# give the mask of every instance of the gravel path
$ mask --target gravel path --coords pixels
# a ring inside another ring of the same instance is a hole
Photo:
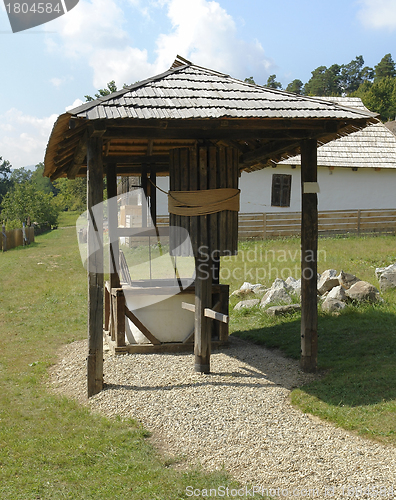
[[[193,354],[161,354],[112,356],[106,352],[104,367],[106,389],[88,401],[86,397],[86,342],[76,342],[65,347],[60,360],[51,373],[51,384],[55,390],[73,397],[97,411],[110,416],[132,417],[140,421],[152,432],[159,448],[171,456],[181,456],[187,464],[200,463],[204,469],[211,470],[223,467],[243,484],[249,484],[268,489],[269,493],[280,498],[396,498],[396,448],[377,444],[355,436],[293,408],[289,401],[290,390],[311,380],[314,376],[301,373],[297,362],[284,358],[277,353],[233,338],[230,348],[212,354],[210,376],[193,372]],[[395,495],[389,492],[393,484]]]

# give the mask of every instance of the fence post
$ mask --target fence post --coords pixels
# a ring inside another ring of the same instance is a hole
[[[2,238],[1,236],[2,242],[2,250],[4,253],[7,249],[7,238],[5,230],[5,226],[3,223],[2,228]]]
[[[359,236],[360,234],[361,218],[361,210],[359,209],[357,213],[357,230]]]

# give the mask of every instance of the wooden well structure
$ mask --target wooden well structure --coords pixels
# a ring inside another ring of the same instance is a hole
[[[221,286],[218,282],[219,256],[237,254],[238,178],[242,170],[251,171],[267,167],[296,153],[301,153],[302,226],[301,235],[302,312],[301,327],[301,368],[306,371],[315,371],[317,364],[317,192],[318,194],[316,146],[348,134],[377,121],[373,113],[246,83],[221,73],[197,66],[178,56],[170,70],[64,113],[56,121],[46,150],[44,174],[52,180],[62,177],[87,176],[88,211],[103,201],[103,178],[107,179],[108,199],[117,195],[117,176],[141,176],[141,186],[150,199],[150,208],[155,227],[144,229],[145,235],[163,230],[155,225],[156,177],[170,175],[169,203],[171,223],[189,230],[196,263],[195,306],[185,304],[195,315],[195,370],[208,373],[210,368],[211,334],[213,321],[227,321],[228,293],[219,300]],[[89,289],[88,326],[89,351],[87,361],[89,397],[103,388],[103,313],[107,324],[112,313],[120,329],[112,333],[114,341],[122,348],[122,324],[127,316],[133,319],[122,300],[119,276],[113,271],[105,294],[103,278],[103,253],[89,255],[88,278]],[[170,234],[171,251],[178,255],[192,253],[178,238],[177,231]],[[120,236],[129,235],[118,227],[115,213],[109,213],[109,230]],[[88,247],[97,235],[95,221],[90,221],[88,227]],[[116,242],[111,246],[110,259],[118,259],[118,248]],[[225,340],[227,335],[226,327],[221,327],[220,339]],[[161,350],[161,346],[152,339],[152,347]],[[213,300],[213,290],[217,290],[216,304]]]

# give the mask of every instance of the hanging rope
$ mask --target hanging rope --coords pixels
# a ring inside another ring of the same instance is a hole
[[[197,216],[211,214],[226,210],[235,211],[239,211],[239,204],[240,190],[232,188],[214,189],[190,191],[168,191],[168,212],[176,215],[187,216]]]

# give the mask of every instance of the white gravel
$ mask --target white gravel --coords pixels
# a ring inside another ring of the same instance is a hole
[[[241,483],[266,488],[270,494],[279,498],[396,498],[396,448],[375,443],[356,436],[293,408],[288,400],[291,389],[312,380],[314,376],[301,373],[296,361],[286,359],[277,353],[231,337],[231,347],[211,354],[211,375],[198,374],[193,371],[194,359],[192,354],[139,354],[116,356],[105,353],[104,373],[106,389],[88,401],[86,397],[86,342],[76,342],[64,347],[59,363],[51,370],[51,385],[57,391],[75,398],[97,411],[109,416],[131,417],[142,422],[146,429],[152,432],[160,450],[172,456],[180,457],[188,464],[200,464],[206,470],[224,468]]]

